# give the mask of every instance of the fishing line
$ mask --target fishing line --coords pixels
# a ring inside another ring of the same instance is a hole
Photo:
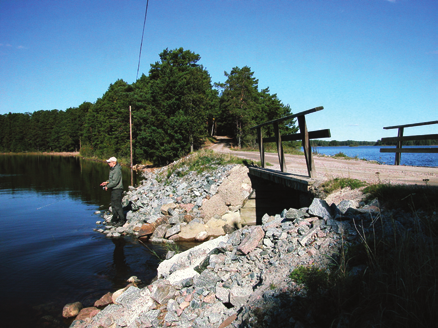
[[[35,210],[43,209],[41,208],[47,207],[59,202],[63,201],[64,200],[61,200],[54,202],[50,204],[45,205],[38,208]]]
[[[143,29],[142,34],[140,49],[139,54],[138,66],[137,70],[136,81],[138,78],[139,71],[141,58],[142,47],[143,43],[144,33],[146,22],[148,7],[149,0],[147,0],[145,12],[144,21]]]

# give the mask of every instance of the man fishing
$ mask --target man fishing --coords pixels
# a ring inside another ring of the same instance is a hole
[[[109,180],[101,183],[100,186],[103,186],[105,190],[111,189],[111,204],[113,216],[111,221],[114,226],[118,227],[123,226],[126,221],[122,205],[123,184],[122,181],[122,170],[120,165],[115,157],[112,157],[107,160],[107,162],[110,168],[109,176]]]

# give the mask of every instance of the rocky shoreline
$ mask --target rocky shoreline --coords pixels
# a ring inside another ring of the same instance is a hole
[[[239,210],[252,190],[244,165],[219,166],[212,172],[199,174],[174,171],[166,179],[162,178],[164,171],[147,172],[141,186],[129,190],[124,199],[125,205],[131,205],[126,225],[115,229],[109,225],[97,230],[113,239],[126,233],[157,242],[172,242],[184,240],[207,241],[180,254],[168,253],[166,259],[157,268],[157,278],[148,286],[140,286],[134,276],[125,288],[105,295],[90,308],[81,309],[79,304],[68,304],[64,309],[68,316],[77,316],[70,327],[78,328],[105,327],[264,327],[317,327],[311,310],[295,306],[301,297],[306,296],[306,288],[291,279],[291,272],[302,266],[330,269],[330,261],[338,255],[342,246],[358,244],[364,234],[376,234],[383,238],[394,236],[399,232],[410,228],[411,220],[400,220],[396,223],[381,218],[390,216],[394,213],[383,213],[377,200],[366,203],[359,199],[346,199],[330,205],[324,200],[315,198],[309,207],[296,209],[290,208],[274,216],[264,215],[261,225],[240,227]],[[361,275],[367,266],[358,265],[349,269],[352,275]],[[107,222],[110,216],[107,212],[104,216]]]
[[[242,165],[223,165],[214,170],[199,174],[185,166],[180,167],[173,171],[172,164],[167,167],[153,171],[145,171],[143,175],[144,179],[139,187],[130,189],[123,198],[123,206],[128,209],[126,225],[119,227],[115,227],[110,224],[112,216],[110,212],[103,214],[104,220],[96,223],[101,226],[94,229],[110,238],[116,238],[126,235],[133,235],[139,238],[149,239],[154,242],[195,241],[203,241],[229,233],[241,227],[239,210],[252,191],[251,182],[248,176],[248,169]]]
[[[264,309],[262,320],[272,325],[277,323],[284,327],[306,327],[309,322],[305,322],[306,314],[295,317],[291,306],[289,313],[281,303],[303,293],[303,288],[290,279],[289,275],[296,267],[316,264],[320,267],[328,267],[328,257],[338,253],[343,239],[353,243],[358,240],[357,228],[368,230],[377,228],[371,224],[381,214],[377,202],[357,208],[355,202],[346,200],[335,206],[330,206],[323,200],[315,199],[309,208],[290,209],[278,215],[272,216],[265,215],[262,226],[246,226],[231,233],[211,240],[162,262],[158,267],[156,280],[150,285],[140,288],[133,283],[113,294],[108,294],[95,303],[95,307],[81,310],[89,316],[81,316],[72,323],[72,327],[252,327],[257,319],[254,311]],[[382,233],[391,234],[393,227],[382,225]],[[358,274],[365,268],[359,266],[352,270]]]

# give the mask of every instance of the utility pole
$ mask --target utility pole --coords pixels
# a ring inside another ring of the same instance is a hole
[[[131,186],[133,186],[133,156],[132,139],[132,119],[131,110],[131,106],[129,106],[129,112],[130,130],[130,159],[131,177]]]

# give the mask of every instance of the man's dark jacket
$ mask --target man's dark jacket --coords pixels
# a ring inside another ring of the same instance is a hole
[[[122,170],[121,166],[118,162],[114,167],[110,168],[109,177],[108,183],[106,187],[109,189],[123,189],[122,176]]]

